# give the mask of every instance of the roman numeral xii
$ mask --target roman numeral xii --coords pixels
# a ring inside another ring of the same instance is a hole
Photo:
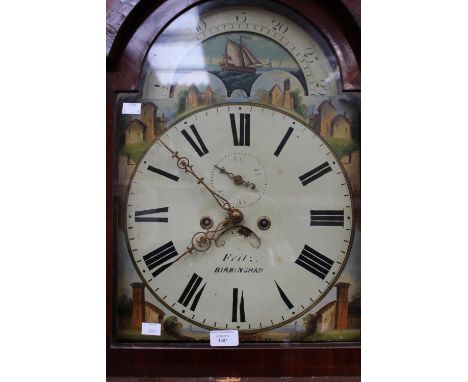
[[[230,116],[230,121],[233,139],[234,146],[250,146],[250,114],[240,113],[240,120],[239,131],[237,130],[235,114],[231,113]]]

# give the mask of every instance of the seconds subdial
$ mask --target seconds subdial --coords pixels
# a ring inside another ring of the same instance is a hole
[[[215,163],[211,172],[211,177],[210,182],[212,187],[221,195],[229,200],[234,208],[246,208],[252,206],[260,200],[266,191],[268,184],[268,177],[265,168],[259,160],[249,152],[234,152],[225,156]],[[227,176],[226,172],[230,172],[255,185],[255,187],[242,187],[233,182],[232,178]],[[224,169],[227,171],[221,171],[218,169]]]

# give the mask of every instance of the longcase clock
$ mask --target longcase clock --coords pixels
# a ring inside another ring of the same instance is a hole
[[[360,130],[359,3],[352,1],[168,1],[163,2],[113,3],[108,12],[107,131],[107,353],[109,376],[359,376],[360,366]],[[210,331],[236,330],[240,340],[239,346],[223,348],[210,345]],[[161,333],[142,333],[145,324],[161,328]]]

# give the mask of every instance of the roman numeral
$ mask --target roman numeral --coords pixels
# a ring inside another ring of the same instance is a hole
[[[278,157],[291,135],[294,130],[294,128],[290,127],[289,128],[278,146],[274,153],[274,155]]]
[[[191,278],[178,300],[179,303],[186,307],[189,306],[188,305],[194,296],[193,301],[190,307],[190,310],[195,311],[196,307],[204,289],[206,285],[206,281],[196,295],[195,294],[201,283],[203,278],[194,273]]]
[[[186,138],[189,143],[197,153],[200,157],[201,157],[209,152],[194,125],[192,124],[190,128],[195,137],[198,142],[198,144],[194,141],[190,135],[185,129],[181,131],[182,135]]]
[[[240,124],[239,135],[236,126],[236,121],[235,114],[230,113],[230,120],[234,146],[250,146],[250,114],[240,113]]]
[[[147,254],[143,258],[149,270],[151,270],[159,266],[160,267],[151,274],[155,277],[174,263],[172,262],[166,264],[167,261],[179,255],[178,254],[174,246],[172,241],[167,243]],[[166,263],[161,266],[160,265]]]
[[[344,227],[344,210],[310,210],[311,219],[310,226],[339,226]]]
[[[303,185],[304,186],[308,185],[311,182],[319,178],[332,170],[328,162],[324,162],[319,166],[308,172],[300,176],[299,179]]]
[[[232,322],[238,322],[238,310],[239,312],[239,318],[240,322],[245,322],[245,315],[244,304],[243,291],[241,291],[241,294],[240,303],[238,303],[238,288],[233,288],[233,294],[232,315]]]
[[[179,179],[179,177],[175,175],[169,173],[165,171],[150,165],[147,168],[148,170],[172,180],[177,182]]]
[[[275,283],[277,287],[279,293],[282,299],[289,309],[293,308],[293,305],[284,292],[275,280]]]
[[[300,255],[295,263],[317,276],[323,280],[327,275],[333,265],[333,261],[310,247],[306,244]]]
[[[139,211],[135,211],[135,222],[168,222],[168,218],[166,217],[146,217],[143,215],[158,214],[156,213],[168,212],[169,207],[165,207],[161,208],[153,209]]]

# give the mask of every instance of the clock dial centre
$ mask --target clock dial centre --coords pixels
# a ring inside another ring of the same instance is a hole
[[[230,213],[229,217],[232,224],[237,224],[241,223],[244,217],[243,212],[237,209],[233,209]]]

